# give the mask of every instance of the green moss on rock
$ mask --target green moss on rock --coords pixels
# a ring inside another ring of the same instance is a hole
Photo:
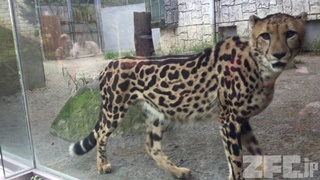
[[[52,124],[50,130],[51,134],[59,137],[65,140],[73,142],[81,139],[87,136],[92,130],[94,128],[99,116],[100,106],[101,101],[100,94],[97,88],[93,88],[86,86],[78,91],[75,95],[68,100],[62,108]],[[115,133],[117,134],[121,134],[124,132],[143,132],[145,128],[140,128],[144,120],[142,113],[135,107],[130,107],[126,115],[122,122],[117,129]]]

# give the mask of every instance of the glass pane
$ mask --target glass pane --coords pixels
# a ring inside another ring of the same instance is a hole
[[[0,72],[1,76],[0,87],[1,87],[0,94],[0,139],[3,156],[3,164],[6,176],[10,176],[23,170],[32,168],[33,162],[32,149],[30,141],[26,109],[26,102],[24,97],[24,93],[22,75],[20,68],[24,69],[24,67],[28,62],[24,61],[23,63],[17,56],[19,51],[25,58],[27,52],[30,60],[36,58],[36,52],[31,49],[25,47],[32,47],[30,42],[22,36],[22,30],[21,23],[18,18],[15,24],[11,24],[10,16],[10,12],[12,13],[12,17],[15,17],[17,13],[16,9],[22,8],[17,4],[8,5],[8,1],[4,1],[1,5],[4,12],[2,14],[3,20],[0,27]],[[19,47],[21,51],[15,48],[14,40]],[[31,82],[24,85],[33,86],[32,82]]]
[[[219,108],[226,111],[219,116],[231,116],[225,119],[228,129],[223,134],[232,138],[232,147],[227,150],[233,153],[240,153],[241,148],[235,138],[251,129],[245,120],[244,129],[232,126],[228,120],[237,118],[237,123],[250,112],[241,109],[245,104],[250,111],[260,107],[248,105],[259,100],[263,93],[273,88],[274,80],[270,85],[262,80],[263,67],[247,51],[249,44],[246,40],[236,37],[216,44],[217,49],[206,49],[214,46],[213,37],[218,35],[225,36],[237,34],[244,36],[249,36],[249,15],[254,12],[267,13],[267,7],[263,12],[255,9],[255,3],[249,5],[221,1],[151,0],[143,1],[137,0],[37,0],[36,4],[31,0],[15,0],[14,5],[14,15],[18,38],[12,39],[10,28],[1,28],[0,45],[2,75],[0,111],[1,148],[5,151],[2,160],[6,160],[8,152],[15,155],[13,159],[31,166],[33,148],[36,156],[36,168],[60,175],[65,179],[128,179],[132,180],[149,179],[172,179],[171,175],[158,168],[155,161],[149,156],[151,147],[155,154],[160,154],[159,141],[163,139],[161,147],[176,166],[190,168],[195,179],[224,179],[228,174],[227,162],[221,137],[215,112],[217,103],[229,104]],[[252,125],[267,152],[273,155],[300,155],[306,158],[300,165],[305,165],[309,170],[318,168],[320,153],[317,141],[319,134],[319,101],[314,97],[320,97],[317,87],[319,83],[318,71],[319,67],[318,56],[298,55],[296,61],[297,69],[286,70],[277,82],[273,103],[261,114],[253,118]],[[146,129],[145,117],[148,113],[152,114],[153,122],[148,124],[159,127],[161,125],[155,116],[166,117],[180,121],[200,119],[203,114],[216,119],[181,127],[169,125],[162,129],[154,127],[157,131],[151,132],[150,127]],[[161,58],[153,57],[145,58],[138,54],[138,48],[150,51],[157,56],[169,55]],[[96,138],[110,138],[99,143],[107,145],[106,150],[95,148]],[[107,156],[112,168],[111,174],[98,174],[97,170],[108,171],[105,156]],[[102,87],[101,98],[99,81],[100,71],[111,70],[101,78],[101,83],[112,82]],[[132,106],[126,111],[127,105],[138,105],[142,102],[147,111],[143,115],[136,107]],[[149,28],[150,17],[164,20],[164,24],[155,23]],[[121,123],[114,123],[110,120],[122,118],[120,111],[127,113]],[[20,57],[17,62],[13,40],[17,42]],[[97,168],[97,162],[101,158],[105,164],[102,170]],[[28,129],[30,123],[33,146],[30,146]],[[308,27],[313,29],[319,26],[315,19]],[[103,112],[110,112],[105,115],[100,113],[101,101],[105,103]],[[71,156],[69,150],[70,144],[73,152],[83,156]],[[216,92],[225,88],[232,94]],[[131,99],[140,99],[132,104],[125,104]],[[309,2],[311,11],[315,9],[316,4]],[[153,27],[162,27],[152,29],[152,33],[144,30]],[[9,167],[10,159],[1,167]],[[220,70],[224,72],[223,76],[217,75]],[[260,54],[253,49],[255,57]],[[283,61],[275,66],[284,66]],[[82,142],[72,146],[71,144],[78,141]],[[100,126],[105,128],[97,133]],[[232,161],[241,166],[240,161]],[[311,19],[318,18],[314,13]],[[289,42],[298,40],[292,37]],[[19,88],[22,81],[24,89]],[[256,145],[255,138],[250,140]],[[160,136],[164,128],[166,133]],[[320,176],[317,170],[315,177]],[[1,46],[3,41],[7,46]],[[251,100],[257,94],[261,95]],[[255,148],[258,154],[260,149]],[[162,159],[169,164],[166,158]]]

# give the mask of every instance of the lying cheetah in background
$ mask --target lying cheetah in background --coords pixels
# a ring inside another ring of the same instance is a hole
[[[97,144],[97,165],[99,173],[111,173],[111,166],[107,160],[106,149],[108,138],[121,122],[130,105],[135,105],[141,109],[147,120],[146,150],[160,167],[168,171],[178,178],[191,178],[190,169],[175,166],[165,155],[161,148],[163,121],[168,120],[184,122],[197,120],[212,119],[217,114],[230,171],[229,179],[243,179],[243,164],[242,160],[243,148],[253,155],[261,155],[262,153],[257,140],[249,124],[249,118],[260,113],[269,105],[273,97],[275,81],[290,61],[300,52],[305,33],[304,24],[307,19],[307,13],[302,13],[296,16],[278,13],[261,19],[253,15],[250,19],[252,34],[249,40],[235,36],[224,40],[216,44],[215,48],[207,49],[195,56],[188,57],[178,56],[168,56],[153,58],[140,58],[130,57],[111,62],[100,75],[100,86],[102,101],[100,116],[95,128],[86,138],[70,146],[70,153],[77,155],[82,155],[93,149]]]

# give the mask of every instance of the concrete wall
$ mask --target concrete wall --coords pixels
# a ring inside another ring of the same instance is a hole
[[[137,4],[123,6],[111,7],[106,7],[101,9],[102,26],[104,47],[104,51],[122,52],[131,51],[135,51],[134,36],[134,25],[133,12],[145,12],[145,3]],[[152,32],[154,47],[157,48],[159,47],[159,40],[160,36],[159,29],[153,29]]]
[[[224,0],[216,2],[217,18],[217,27],[226,27],[236,25],[237,27],[237,33],[241,36],[249,36],[249,32],[250,33],[248,20],[250,15],[254,14],[260,17],[264,17],[269,14],[280,12],[287,13],[293,15],[297,15],[302,12],[308,12],[308,20],[320,20],[320,0]]]
[[[37,24],[36,12],[34,10],[30,9],[26,5],[23,0],[13,0],[14,6],[14,15],[16,20],[16,24],[18,35],[21,59],[21,65],[24,76],[24,81],[26,89],[32,89],[41,87],[45,86],[45,81],[43,65],[41,52],[40,45],[39,37],[36,32],[38,31],[37,26],[32,24]],[[10,17],[9,6],[7,1],[2,1],[0,8],[0,16],[1,24],[12,31],[12,27]],[[30,3],[30,5],[34,5],[33,1],[26,1],[26,3]],[[27,21],[26,18],[31,19],[32,22]],[[8,51],[12,51],[12,49],[8,49]],[[21,12],[28,12],[25,14]]]
[[[205,43],[209,43],[213,41],[213,37],[212,35],[213,31],[212,26],[212,19],[210,13],[211,7],[210,9],[211,4],[209,0],[178,0],[178,8],[179,12],[178,16],[178,24],[177,28],[161,28],[160,33],[161,31],[161,36],[160,40],[161,50],[164,52],[170,52],[174,48],[179,48],[185,50],[192,48],[194,46],[199,45]]]
[[[236,34],[243,36],[249,36],[250,32],[249,24],[248,20],[250,16],[254,14],[260,17],[264,17],[269,14],[280,12],[297,15],[302,12],[307,12],[309,22],[307,24],[308,33],[306,39],[306,44],[311,44],[315,37],[319,37],[318,31],[314,31],[320,28],[320,0],[225,0],[215,1],[215,9],[216,11],[213,16],[212,0],[178,0],[179,19],[177,28],[161,28],[161,50],[169,52],[173,48],[178,47],[183,49],[187,49],[196,44],[207,41],[213,40],[213,30],[212,26],[214,17],[216,20],[216,30],[219,35],[224,34],[220,38]]]
[[[25,37],[26,37],[30,38],[34,40],[38,40],[37,31],[36,27],[26,20],[26,15],[22,14],[22,10],[25,10],[31,12],[28,14],[29,16],[32,14],[32,10],[28,9],[30,8],[24,4],[24,0],[13,0],[14,4],[14,8],[16,11],[16,19],[19,23],[19,27],[20,29],[19,33]],[[11,24],[9,8],[7,0],[2,0],[0,4],[0,25],[10,29],[12,28]],[[35,17],[34,15],[35,20],[36,22],[36,15]],[[32,5],[34,6],[34,4],[32,1]],[[35,15],[35,11],[34,14]]]
[[[8,5],[8,1],[4,0],[5,1],[1,1],[0,6],[0,25],[9,29],[11,28],[11,22],[9,10]]]

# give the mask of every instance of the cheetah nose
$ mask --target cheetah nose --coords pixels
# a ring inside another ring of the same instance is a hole
[[[272,54],[273,56],[280,60],[282,58],[287,54],[284,52],[276,52]]]

